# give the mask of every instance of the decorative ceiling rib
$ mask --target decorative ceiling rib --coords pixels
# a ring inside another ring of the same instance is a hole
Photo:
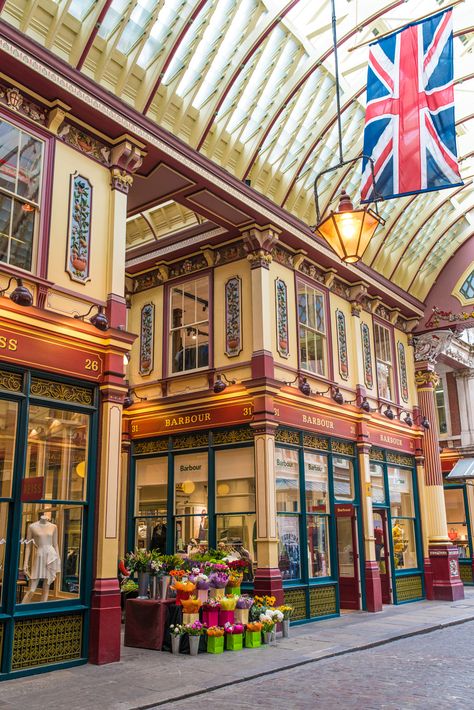
[[[101,0],[8,0],[0,2],[1,18],[21,30],[240,179],[250,179],[252,187],[308,224],[314,224],[313,183],[316,175],[337,162],[337,130],[330,0]],[[458,5],[453,12],[455,35],[455,97],[458,145],[465,187],[386,202],[380,206],[387,225],[378,231],[363,260],[416,298],[423,299],[441,268],[465,239],[472,237],[473,175],[474,32],[468,2]],[[359,44],[447,5],[447,0],[336,0],[345,158],[361,154],[368,47]],[[158,238],[171,220],[173,230],[181,218],[185,227],[197,219],[187,207],[172,206],[148,211],[129,220],[128,229],[131,244]],[[357,199],[358,164],[324,175],[319,184],[321,202],[326,208],[333,204],[342,185]]]

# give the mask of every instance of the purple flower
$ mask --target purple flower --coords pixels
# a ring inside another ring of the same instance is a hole
[[[237,602],[236,607],[236,608],[241,609],[250,609],[252,606],[254,602],[253,598],[248,596],[240,596]]]
[[[225,588],[227,584],[229,576],[226,573],[217,571],[212,573],[209,577],[209,582],[212,588]]]

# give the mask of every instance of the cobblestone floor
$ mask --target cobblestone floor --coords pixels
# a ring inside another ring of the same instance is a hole
[[[362,710],[409,710],[414,709],[469,710],[474,708],[474,621],[465,624],[397,641],[375,648],[315,662],[301,667],[275,673],[252,681],[244,682],[174,703],[161,704],[161,708],[185,710],[198,707],[238,707],[244,710],[262,707],[272,709],[302,709],[319,707],[328,710],[339,708],[358,708]]]

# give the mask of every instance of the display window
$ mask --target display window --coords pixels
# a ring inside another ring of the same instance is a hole
[[[308,564],[309,574],[310,578],[327,577],[331,575],[331,568],[329,542],[329,521],[327,517],[316,515],[307,515],[307,530]]]
[[[167,456],[138,460],[136,464],[136,488],[135,505],[136,547],[151,550],[155,549],[164,554],[166,550],[167,530],[168,475],[168,463]]]
[[[415,534],[415,507],[413,489],[413,471],[389,465],[387,469],[390,500],[390,507],[392,523],[392,535],[394,562],[396,570],[416,568],[418,564]]]
[[[334,495],[337,500],[353,500],[355,496],[354,479],[354,466],[352,460],[340,457],[334,456],[333,461]]]
[[[7,545],[8,541],[7,537],[8,525],[8,513],[9,505],[5,502],[0,502],[0,604],[1,606],[3,591],[3,584],[5,568],[6,554]]]
[[[471,558],[472,554],[470,540],[469,512],[464,487],[445,487],[444,492],[448,531],[448,536],[453,544],[457,547],[459,555],[459,559]]]
[[[201,546],[208,546],[208,532],[209,528],[208,509],[208,452],[175,455],[174,464],[175,546],[177,552],[190,553]]]
[[[169,329],[169,351],[170,357],[169,372],[174,374],[209,367],[209,278],[205,276],[200,278],[183,282],[172,286],[169,291],[170,316]]]
[[[385,489],[384,472],[382,464],[370,463],[370,475],[372,500],[374,504],[385,504],[386,498]]]

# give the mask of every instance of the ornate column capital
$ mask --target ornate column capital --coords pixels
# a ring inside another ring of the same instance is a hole
[[[268,269],[272,259],[272,250],[279,238],[280,230],[270,225],[263,226],[253,225],[242,231],[244,248],[247,253],[247,258],[250,262],[252,269],[262,267]]]
[[[143,155],[141,150],[129,140],[125,140],[117,145],[111,150],[110,159],[111,186],[112,190],[117,190],[127,195],[133,182],[133,178],[132,174],[140,167],[143,161]]]
[[[415,380],[416,386],[418,390],[423,389],[434,389],[438,383],[440,378],[437,373],[433,370],[427,368],[425,369],[420,369],[415,371]]]

